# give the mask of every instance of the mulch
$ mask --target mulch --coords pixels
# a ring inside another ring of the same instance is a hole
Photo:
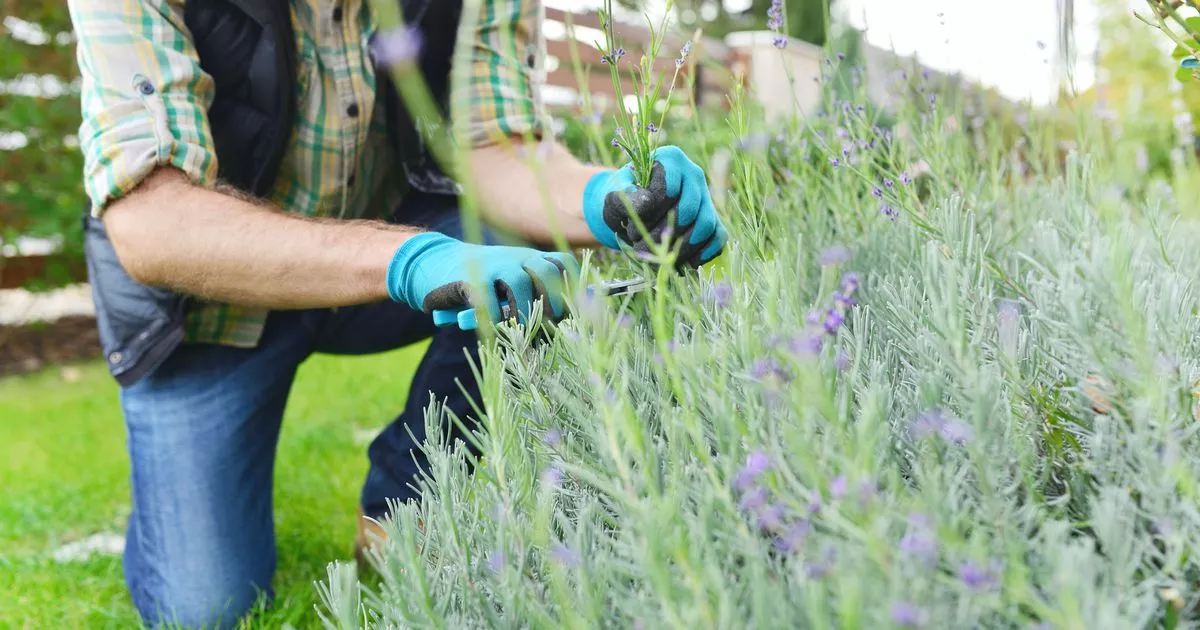
[[[101,356],[101,352],[95,318],[90,316],[68,316],[49,322],[39,322],[27,324],[0,326],[0,377],[37,371],[48,365],[91,359]]]

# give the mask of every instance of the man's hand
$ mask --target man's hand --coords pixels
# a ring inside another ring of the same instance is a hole
[[[528,322],[534,300],[541,297],[544,318],[555,323],[565,317],[564,277],[575,280],[580,274],[579,264],[571,253],[547,252],[521,247],[491,246],[468,244],[438,233],[423,233],[408,239],[396,252],[388,268],[387,287],[391,299],[427,313],[439,310],[455,311],[474,306],[484,306],[494,323],[502,319],[500,301],[505,300],[515,309],[521,322]]]
[[[631,167],[626,166],[620,169],[600,172],[590,179],[584,193],[583,209],[587,224],[599,242],[610,248],[619,249],[621,241],[639,250],[647,250],[641,231],[629,213],[631,208],[651,237],[658,240],[669,232],[671,245],[679,247],[677,267],[696,267],[713,259],[721,252],[729,236],[713,205],[703,170],[689,159],[677,146],[664,146],[655,151],[651,178],[648,188],[635,186]]]

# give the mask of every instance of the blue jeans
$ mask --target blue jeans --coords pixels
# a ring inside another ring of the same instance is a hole
[[[433,337],[414,377],[404,411],[368,446],[370,466],[361,494],[363,513],[377,518],[386,516],[388,500],[406,501],[417,497],[416,480],[426,461],[418,447],[425,434],[424,409],[432,394],[462,419],[470,416],[470,401],[460,389],[458,381],[476,401],[479,392],[463,348],[477,356],[475,335],[455,328],[437,329],[430,316],[396,303],[388,302],[346,308],[271,312],[258,347],[247,349],[194,343],[182,346],[156,372],[120,392],[132,465],[133,506],[126,537],[124,572],[133,601],[148,626],[164,623],[211,627],[230,627],[253,606],[260,595],[270,596],[276,557],[272,506],[274,458],[285,404],[298,367],[311,353],[366,354],[391,350]],[[400,221],[459,237],[462,229],[453,198],[424,196],[408,199],[398,213]]]

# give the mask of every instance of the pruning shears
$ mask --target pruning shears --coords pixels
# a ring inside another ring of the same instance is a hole
[[[631,279],[606,282],[602,282],[597,285],[588,285],[587,290],[587,296],[601,295],[610,296],[626,295],[639,292],[651,287],[651,281],[639,275]],[[432,311],[434,323],[439,327],[445,327],[457,324],[461,330],[475,330],[478,326],[477,315],[474,307],[465,307],[457,310],[441,309]],[[512,318],[516,315],[507,300],[502,300],[500,304],[502,319],[507,320]]]

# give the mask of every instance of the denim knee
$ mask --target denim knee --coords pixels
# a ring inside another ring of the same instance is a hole
[[[220,629],[236,627],[240,619],[252,610],[262,597],[268,602],[273,595],[269,586],[274,569],[273,552],[271,559],[223,558],[213,555],[177,556],[169,559],[160,557],[138,541],[139,534],[135,521],[131,521],[124,557],[125,579],[134,604],[145,624],[152,628],[162,627]]]

